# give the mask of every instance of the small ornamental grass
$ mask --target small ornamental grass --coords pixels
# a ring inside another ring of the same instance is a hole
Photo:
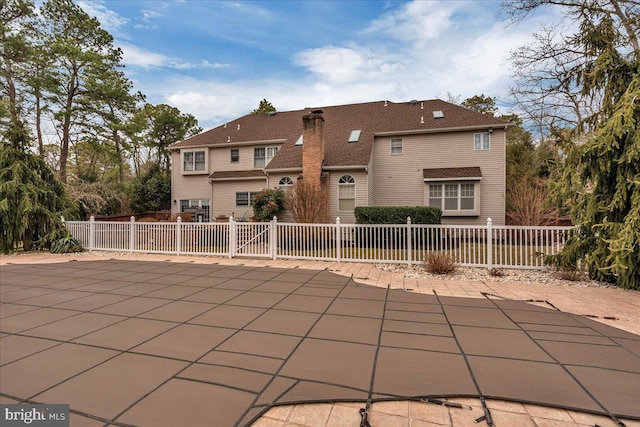
[[[76,238],[72,236],[70,232],[67,230],[61,234],[63,236],[53,241],[50,248],[50,252],[58,254],[64,253],[81,252],[83,251],[82,243]]]
[[[570,267],[558,267],[556,271],[556,275],[561,279],[569,281],[580,281],[583,277],[582,273],[578,268]]]
[[[506,273],[503,269],[497,268],[493,268],[489,270],[489,272],[490,276],[495,277],[503,277],[507,274]]]
[[[434,251],[432,252],[427,252],[425,256],[424,263],[424,268],[429,272],[434,274],[443,275],[451,274],[455,272],[457,265],[455,258],[449,254],[444,252],[438,252]]]

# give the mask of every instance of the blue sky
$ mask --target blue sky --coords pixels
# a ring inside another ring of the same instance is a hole
[[[190,0],[173,1],[109,0],[78,0],[78,4],[114,35],[116,46],[122,48],[126,74],[152,103],[167,103],[194,115],[204,128],[210,128],[250,112],[265,97],[279,110],[382,100],[401,101],[416,99],[447,98],[448,94],[464,98],[480,93],[498,97],[502,111],[509,111],[510,70],[508,52],[527,42],[540,25],[557,23],[561,18],[554,9],[543,10],[517,25],[511,25],[499,16],[499,1],[292,1],[224,1]]]

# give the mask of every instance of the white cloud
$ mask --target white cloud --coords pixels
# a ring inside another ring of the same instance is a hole
[[[403,6],[400,10],[387,13],[380,18],[372,22],[368,28],[363,32],[366,34],[380,32],[384,33],[393,38],[405,41],[419,41],[436,38],[441,35],[450,28],[452,24],[451,17],[454,12],[464,4],[463,2],[439,1],[414,1]]]
[[[140,10],[140,16],[135,19],[139,22],[133,26],[137,29],[156,29],[160,26],[156,23],[154,21],[164,16],[162,13],[152,10],[146,9]]]
[[[162,54],[148,51],[133,45],[125,44],[120,46],[123,52],[123,62],[127,65],[140,67],[148,70],[149,69],[159,67],[184,70],[189,69],[211,69],[228,67],[228,64],[212,63],[206,60],[202,60],[198,62],[191,62],[185,61],[179,58],[169,57]]]
[[[247,14],[252,15],[259,18],[265,19],[269,19],[273,18],[273,13],[267,9],[253,4],[238,2],[222,2],[221,5],[222,5],[240,12],[245,15]]]
[[[341,47],[328,46],[304,51],[295,55],[294,64],[305,67],[329,82],[342,83],[365,79],[371,76],[380,75],[388,75],[401,68],[401,64],[394,61],[393,56],[387,53],[376,53],[363,47]]]
[[[164,15],[156,11],[146,9],[141,11],[142,18],[140,19],[147,21],[149,20],[158,18],[163,16]]]
[[[557,22],[561,15],[553,13],[528,18],[517,26],[507,26],[507,22],[497,21],[486,5],[475,2],[430,2],[417,0],[374,20],[360,33],[361,41],[346,40],[343,44],[332,44],[301,50],[292,56],[292,62],[304,71],[301,76],[280,79],[263,77],[258,73],[255,79],[220,80],[216,78],[198,79],[179,76],[144,90],[153,102],[166,102],[196,116],[203,127],[208,128],[248,113],[256,107],[261,99],[266,98],[280,111],[387,99],[396,102],[418,99],[446,98],[447,94],[460,95],[462,99],[481,93],[503,100],[509,99],[510,69],[507,60],[509,51],[530,41],[530,34],[539,28],[541,22]],[[143,68],[168,67],[178,70],[198,67],[215,68],[225,64],[191,63],[138,49],[131,51],[133,61]]]
[[[195,116],[203,127],[210,128],[248,113],[257,107],[260,100],[266,98],[280,111],[297,110],[305,108],[363,102],[386,99],[400,101],[408,99],[401,85],[391,82],[383,83],[372,86],[367,82],[336,84],[317,82],[311,79],[307,79],[283,82],[279,80],[261,79],[236,81],[232,82],[206,81],[176,76],[168,82],[163,82],[162,86],[144,88],[147,95],[152,94],[149,98],[152,103],[167,103]]]
[[[327,88],[324,92],[343,95],[348,93],[356,100],[372,100],[385,99],[396,100],[446,98],[447,92],[464,98],[483,93],[503,99],[508,98],[511,71],[507,60],[509,52],[530,40],[530,34],[544,21],[557,20],[558,16],[551,14],[530,19],[517,26],[507,26],[506,22],[496,21],[492,11],[486,10],[486,5],[469,2],[437,2],[415,1],[372,22],[363,32],[367,37],[367,45],[352,43],[342,46],[324,46],[300,52],[294,56],[294,64],[306,68],[310,73],[310,78]],[[324,93],[318,88],[317,95]]]
[[[125,25],[130,21],[128,19],[109,9],[103,5],[101,1],[86,1],[82,0],[77,3],[87,14],[98,19],[101,24],[106,30],[115,35],[122,35],[120,28]]]
[[[132,45],[120,45],[123,52],[123,61],[126,65],[137,66],[147,69],[151,67],[161,67],[167,61],[167,57],[161,54],[150,52]]]

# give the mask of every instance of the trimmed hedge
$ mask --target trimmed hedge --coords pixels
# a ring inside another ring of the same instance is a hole
[[[411,218],[412,224],[441,224],[441,210],[437,208],[424,206],[385,206],[377,207],[355,207],[356,224],[406,224],[408,216]]]

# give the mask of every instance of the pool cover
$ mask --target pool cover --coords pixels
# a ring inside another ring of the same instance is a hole
[[[28,265],[1,265],[0,270],[0,397],[23,402],[68,403],[74,415],[120,426],[248,425],[272,406],[305,402],[398,400],[456,397],[494,398],[578,410],[620,418],[640,419],[640,337],[577,315],[522,302],[492,298],[478,299],[445,297],[367,286],[327,271],[164,262],[109,260]]]

